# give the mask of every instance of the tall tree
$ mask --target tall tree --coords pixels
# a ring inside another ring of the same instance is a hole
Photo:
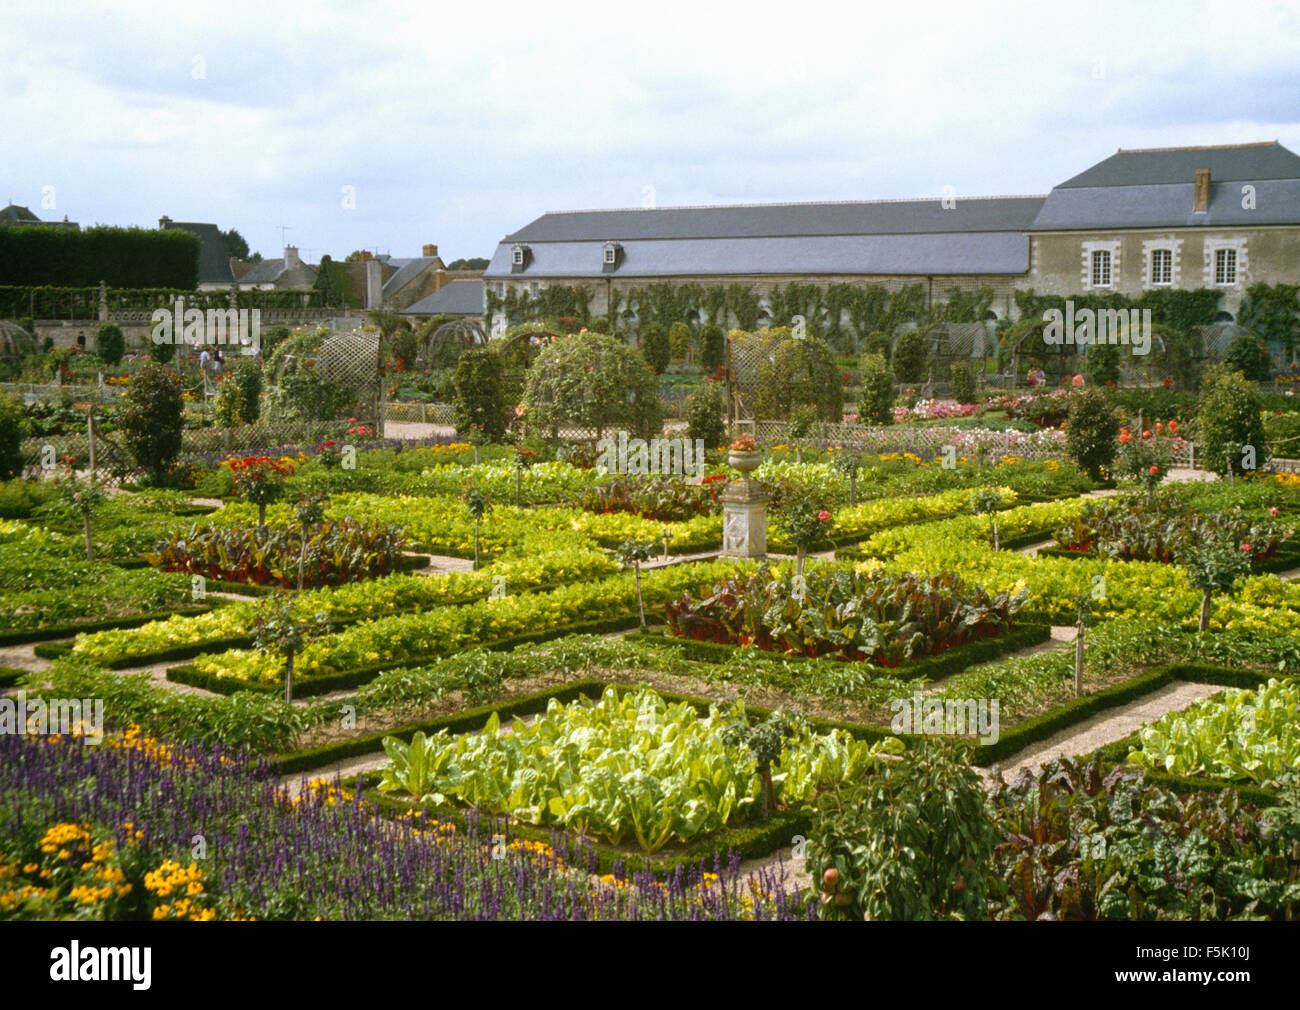
[[[237,230],[233,228],[221,233],[224,248],[227,256],[245,260],[249,259],[250,250],[247,242]]]

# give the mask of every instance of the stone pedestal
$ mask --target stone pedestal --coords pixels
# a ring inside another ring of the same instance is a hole
[[[766,556],[766,506],[769,500],[764,485],[750,474],[761,462],[761,454],[733,454],[729,462],[743,474],[740,478],[732,482],[721,496],[724,512],[721,556],[762,559]]]

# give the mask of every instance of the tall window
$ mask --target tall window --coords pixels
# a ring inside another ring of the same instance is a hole
[[[1237,251],[1231,248],[1227,249],[1220,249],[1215,251],[1215,283],[1221,285],[1231,285],[1236,283]]]
[[[515,247],[512,252],[512,261],[514,265],[522,265],[524,260],[524,253],[522,247]]]
[[[1172,281],[1172,250],[1166,249],[1157,249],[1152,251],[1151,258],[1151,285],[1170,285]]]
[[[1111,287],[1111,253],[1107,250],[1093,250],[1092,257],[1091,283],[1093,287]]]
[[[612,265],[616,263],[616,247],[612,245],[606,245],[604,248],[604,263]]]

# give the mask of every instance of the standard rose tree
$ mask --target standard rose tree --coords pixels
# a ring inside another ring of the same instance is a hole
[[[285,493],[285,482],[294,472],[294,465],[286,456],[277,460],[267,456],[252,456],[239,459],[230,459],[225,462],[234,475],[233,494],[241,500],[258,506],[258,529],[260,534],[266,535],[266,506],[282,499]]]

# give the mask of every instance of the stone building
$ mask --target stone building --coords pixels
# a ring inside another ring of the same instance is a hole
[[[253,263],[241,263],[235,268],[238,272],[235,282],[239,290],[304,290],[312,288],[317,278],[317,268],[302,261],[296,246],[286,245],[282,258],[266,259]]]
[[[1227,321],[1235,316],[1250,283],[1300,282],[1300,157],[1275,142],[1232,146],[1121,151],[1052,189],[1031,227],[1030,268],[1024,284],[1040,293],[1118,292],[1136,297],[1153,288],[1214,289],[1221,291],[1220,316]]]
[[[70,228],[79,230],[79,225],[75,222],[70,222],[65,214],[62,221],[43,221],[26,207],[11,204],[0,210],[0,226],[6,225],[19,227],[24,226],[33,226]]]
[[[397,258],[384,254],[376,255],[364,250],[359,260],[345,264],[351,287],[367,309],[383,309],[402,312],[432,295],[453,281],[474,280],[482,275],[477,271],[449,271],[439,254],[437,244],[424,244],[420,256]]]
[[[586,287],[592,315],[607,315],[612,295],[653,283],[750,284],[760,296],[791,282],[875,284],[894,290],[920,282],[932,304],[950,289],[992,288],[996,295],[989,311],[996,318],[1016,318],[1015,289],[1058,294],[1117,292],[1135,296],[1156,287],[1220,289],[1222,319],[1234,318],[1250,282],[1300,282],[1300,157],[1275,142],[1227,146],[1121,151],[1040,196],[582,211],[546,214],[501,240],[484,275],[485,291],[498,299],[555,285]]]

